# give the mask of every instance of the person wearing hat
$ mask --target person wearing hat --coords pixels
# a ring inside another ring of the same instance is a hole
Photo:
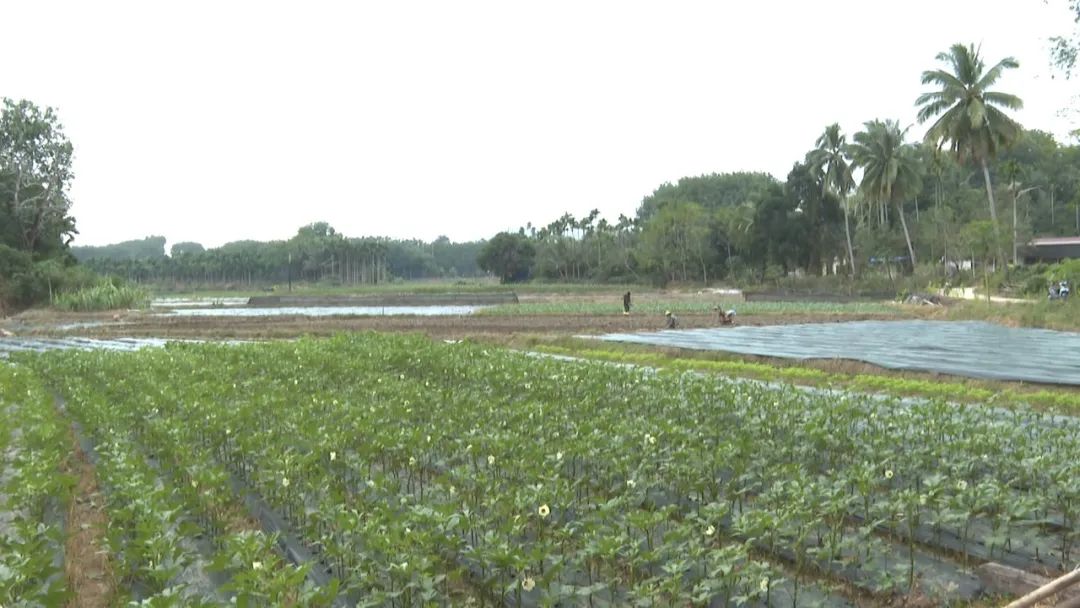
[[[737,313],[736,313],[735,309],[732,309],[725,311],[718,306],[714,306],[714,310],[718,311],[718,316],[719,320],[722,325],[734,325],[734,319]]]
[[[678,318],[669,310],[665,310],[666,322],[666,329],[675,329],[678,324]]]

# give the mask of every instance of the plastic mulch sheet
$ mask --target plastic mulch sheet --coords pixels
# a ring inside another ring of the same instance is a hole
[[[1080,385],[1080,334],[1039,329],[1011,328],[978,321],[917,321],[871,321],[761,326],[741,326],[709,329],[669,330],[648,333],[610,334],[599,336],[604,340],[798,359],[845,359],[862,361],[890,369],[934,372],[979,378],[1054,384]]]

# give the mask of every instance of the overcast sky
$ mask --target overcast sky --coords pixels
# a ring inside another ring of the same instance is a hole
[[[56,107],[76,150],[73,212],[80,234],[75,244],[104,244],[153,234],[215,246],[237,239],[288,239],[300,225],[323,219],[348,236],[477,239],[531,223],[544,225],[567,211],[579,216],[596,207],[611,220],[634,213],[642,198],[663,182],[710,172],[767,171],[782,180],[829,122],[839,122],[847,134],[874,117],[913,124],[921,71],[935,67],[934,56],[956,42],[980,44],[988,63],[1010,54],[1021,62],[998,86],[1025,99],[1018,118],[1026,127],[1048,130],[1063,140],[1071,125],[1057,114],[1080,83],[1050,78],[1045,38],[1073,27],[1063,0],[1011,0],[599,2],[578,1],[204,2],[63,2],[4,0],[0,95]],[[916,124],[910,135],[918,139],[926,129]]]

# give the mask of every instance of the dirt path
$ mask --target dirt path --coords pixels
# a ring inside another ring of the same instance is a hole
[[[67,608],[103,608],[111,605],[115,594],[114,581],[106,538],[108,521],[104,505],[104,498],[100,491],[94,471],[72,430],[70,437],[73,455],[68,464],[68,473],[74,475],[77,480],[67,520],[68,535],[65,546],[65,571],[73,598],[67,603]]]

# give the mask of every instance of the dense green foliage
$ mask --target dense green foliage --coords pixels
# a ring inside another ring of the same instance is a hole
[[[369,335],[240,346],[180,345],[137,353],[67,352],[24,358],[64,395],[69,413],[102,448],[105,503],[114,522],[108,543],[122,581],[167,607],[170,586],[212,605],[226,605],[185,576],[198,563],[185,537],[209,532],[216,562],[227,564],[233,588],[281,599],[308,596],[299,605],[324,605],[302,589],[292,567],[266,558],[266,546],[211,525],[237,501],[234,486],[263,498],[304,546],[324,560],[340,591],[371,606],[462,605],[479,600],[496,605],[733,605],[739,599],[803,606],[836,593],[858,593],[860,605],[893,605],[909,592],[951,605],[960,561],[1028,559],[1058,570],[1074,567],[1080,478],[1079,428],[1034,412],[818,395],[688,374],[657,373],[602,364],[548,360],[466,344],[445,344],[420,337]],[[162,473],[145,465],[151,455]]]
[[[166,257],[164,237],[154,237],[101,247],[73,248],[74,253],[88,267],[100,273],[119,276],[134,282],[156,284],[159,288],[174,289],[213,286],[251,287],[285,283],[290,280],[335,285],[370,285],[396,278],[410,279],[472,277],[481,275],[476,259],[482,243],[452,243],[444,236],[430,243],[379,238],[348,238],[323,221],[300,228],[295,236],[286,241],[237,241],[206,250],[200,243],[185,242],[174,244]]]
[[[83,262],[97,258],[103,258],[118,261],[153,260],[164,258],[166,240],[165,236],[151,236],[137,240],[133,240],[102,246],[71,246],[71,253],[76,259]]]
[[[28,101],[14,101],[4,97],[0,111],[0,313],[7,306],[25,306],[48,299],[57,291],[80,286],[89,280],[85,274],[71,268],[74,263],[67,250],[75,231],[74,219],[68,214],[71,204],[68,194],[72,179],[71,162],[73,149],[53,108],[42,109]]]
[[[145,289],[136,285],[125,284],[119,285],[109,281],[103,281],[93,286],[87,287],[59,295],[54,301],[54,306],[59,309],[68,311],[81,312],[126,309],[143,308],[149,305],[151,297],[149,292]]]
[[[523,235],[504,233],[498,234],[486,243],[478,256],[477,261],[480,268],[497,276],[502,283],[520,282],[528,279],[530,270],[535,256],[535,249],[530,241]]]

